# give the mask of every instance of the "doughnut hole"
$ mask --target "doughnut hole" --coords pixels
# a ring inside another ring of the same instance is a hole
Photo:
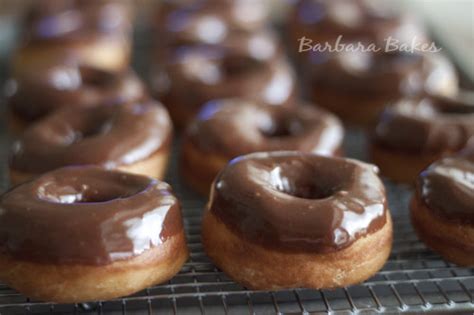
[[[298,136],[305,132],[305,122],[303,117],[290,111],[281,110],[275,110],[269,109],[260,111],[258,112],[264,116],[257,119],[258,128],[262,136],[266,138],[282,138]]]
[[[115,110],[115,106],[104,106],[102,107],[87,109],[83,115],[79,116],[74,120],[67,120],[71,122],[69,127],[64,135],[63,144],[66,146],[83,141],[83,140],[105,134],[110,131],[113,125],[113,121]]]
[[[79,72],[81,79],[83,85],[89,86],[97,88],[102,88],[106,87],[110,85],[114,82],[115,76],[109,72],[96,68],[84,66],[79,67]]]
[[[301,121],[295,117],[277,117],[270,115],[270,116],[266,123],[259,126],[259,130],[262,135],[267,138],[280,138],[291,137],[299,135],[304,132],[304,128]]]
[[[146,180],[135,175],[113,174],[116,179],[113,183],[108,180],[106,185],[103,179],[98,178],[87,182],[82,182],[78,179],[74,181],[69,181],[67,185],[63,183],[64,179],[55,177],[42,183],[37,189],[37,195],[39,199],[49,202],[65,204],[90,203],[104,203],[119,199],[130,197],[143,191],[147,188],[148,184]]]
[[[221,64],[224,74],[228,77],[237,77],[246,75],[246,74],[260,71],[261,67],[262,67],[262,63],[255,59],[248,56],[231,55],[223,59]]]
[[[466,104],[459,102],[448,102],[436,101],[435,99],[434,103],[434,107],[441,113],[445,115],[455,115],[474,114],[474,106]]]
[[[270,186],[274,189],[280,192],[297,198],[310,199],[325,199],[330,197],[341,190],[339,182],[341,182],[334,177],[329,179],[321,174],[316,174],[315,171],[306,165],[302,164],[282,164],[274,167],[269,171],[268,176]]]

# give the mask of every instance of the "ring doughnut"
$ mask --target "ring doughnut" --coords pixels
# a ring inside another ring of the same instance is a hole
[[[152,285],[168,280],[178,272],[188,257],[188,252],[183,227],[180,206],[169,185],[152,178],[93,167],[69,167],[56,170],[15,188],[0,197],[0,279],[16,290],[34,299],[64,303],[74,303],[110,299],[134,293]]]
[[[392,225],[384,187],[373,166],[353,160],[293,152],[275,152],[271,153],[256,153],[234,159],[217,177],[212,188],[210,200],[204,214],[202,226],[202,239],[205,251],[215,264],[234,280],[252,289],[273,289],[300,287],[317,288],[336,288],[358,283],[370,277],[382,267],[390,254],[392,241]]]

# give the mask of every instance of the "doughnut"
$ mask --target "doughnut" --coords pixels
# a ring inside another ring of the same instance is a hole
[[[80,64],[99,68],[110,71],[119,71],[124,70],[128,67],[131,51],[132,9],[128,1],[109,0],[103,1],[84,1],[80,0],[64,1],[47,0],[39,2],[32,2],[32,6],[24,19],[24,37],[13,57],[12,69],[15,74],[19,75],[37,68],[43,64],[54,65],[60,60],[74,61]]]
[[[252,33],[266,27],[268,22],[269,14],[268,8],[262,0],[211,0],[189,1],[163,0],[159,7],[155,19],[156,38],[160,48],[185,44],[219,44],[232,33],[237,32],[243,32]]]
[[[373,162],[380,167],[382,174],[397,182],[408,183],[414,183],[418,174],[429,165],[443,156],[463,149],[474,135],[474,105],[473,98],[468,99],[462,91],[458,96],[448,97],[433,95],[415,99],[403,98],[387,108],[382,115],[373,132],[370,149]]]
[[[208,196],[212,182],[218,173],[229,161],[238,156],[254,152],[267,151],[293,150],[326,155],[342,155],[342,142],[344,134],[342,124],[335,116],[323,110],[309,104],[304,104],[292,108],[264,105],[239,99],[224,99],[209,102],[187,129],[183,138],[180,165],[181,175],[191,187],[202,194]]]
[[[427,42],[427,35],[419,20],[408,14],[402,14],[379,2],[372,2],[361,0],[296,0],[290,10],[287,22],[287,32],[290,42],[290,48],[294,56],[298,57],[295,53],[299,51],[300,39],[304,37],[311,40],[313,44],[326,42],[334,44],[339,36],[344,41],[355,41],[359,40],[382,43],[390,37],[403,43],[411,43],[414,39],[421,43]]]
[[[250,289],[267,290],[301,287],[323,289],[343,287],[361,282],[369,278],[382,267],[390,254],[392,241],[392,223],[383,184],[377,175],[376,167],[355,160],[322,156],[306,153],[282,151],[270,153],[262,152],[239,157],[231,161],[218,176],[213,184],[209,202],[205,210],[202,225],[202,240],[205,251],[214,263],[232,279]]]
[[[65,166],[86,165],[91,164],[138,174],[152,176],[160,179],[164,177],[172,139],[172,124],[166,109],[160,104],[151,100],[145,100],[125,104],[97,106],[93,107],[66,107],[54,113],[33,125],[24,132],[13,145],[13,151],[10,157],[10,179],[13,184],[18,184],[46,172]]]
[[[12,134],[18,134],[32,123],[63,107],[88,107],[102,104],[131,101],[142,97],[145,93],[144,87],[139,78],[130,70],[124,73],[120,74],[89,67],[65,64],[58,64],[51,67],[47,67],[38,72],[36,70],[19,77],[15,77],[10,81],[12,87],[7,99],[7,112],[9,128]]]
[[[474,145],[468,155],[467,152],[453,156],[446,157],[434,163],[421,173],[416,184],[416,192],[411,203],[411,221],[419,238],[430,248],[441,255],[445,260],[464,266],[474,266]]]
[[[73,303],[111,299],[134,293],[152,285],[166,281],[176,274],[187,259],[188,253],[182,221],[180,204],[168,184],[148,177],[88,166],[62,168],[46,174],[34,180],[16,187],[0,197],[0,279],[21,293],[33,299],[62,303]]]
[[[267,104],[281,106],[291,106],[297,92],[295,75],[274,37],[265,32],[259,32],[249,35],[239,34],[218,45],[184,45],[170,51],[165,63],[160,67],[154,68],[151,77],[151,84],[154,97],[161,100],[168,109],[175,125],[180,128],[186,127],[199,111],[204,104],[210,100],[236,97],[245,98]]]
[[[458,82],[456,73],[450,62],[443,55],[397,52],[359,52],[323,53],[316,52],[311,55],[311,62],[309,78],[312,97],[322,106],[332,111],[349,123],[365,126],[372,126],[387,104],[404,96],[418,95],[428,91],[433,94],[454,95],[457,91]]]

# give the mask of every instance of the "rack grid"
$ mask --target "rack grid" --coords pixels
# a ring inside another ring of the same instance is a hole
[[[442,312],[474,314],[474,268],[462,268],[444,261],[419,242],[411,227],[407,213],[407,206],[411,193],[410,187],[386,183],[394,224],[394,241],[392,253],[384,268],[369,280],[358,285],[334,290],[321,290],[299,289],[279,291],[252,291],[235,283],[213,265],[204,253],[200,240],[200,228],[201,214],[206,201],[188,190],[177,175],[177,158],[179,141],[176,141],[172,156],[168,181],[173,187],[182,202],[186,233],[191,254],[190,258],[178,275],[166,283],[152,287],[134,295],[109,301],[70,305],[61,305],[31,300],[0,283],[0,314],[87,313],[108,314],[289,314],[349,314]],[[349,130],[345,146],[349,156],[365,159],[363,131]],[[6,158],[8,150],[8,141],[4,132],[0,130],[0,191],[7,188]]]

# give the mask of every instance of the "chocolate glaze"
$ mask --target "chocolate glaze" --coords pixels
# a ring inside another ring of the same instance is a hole
[[[207,0],[177,1],[174,0],[170,1],[163,1],[156,18],[157,29],[159,36],[159,43],[160,47],[194,43],[216,44],[220,43],[227,38],[234,32],[253,32],[254,30],[262,28],[266,24],[269,12],[263,1],[245,0]]]
[[[316,90],[331,90],[335,94],[353,95],[358,98],[382,98],[387,101],[392,101],[403,95],[416,95],[422,93],[427,89],[435,91],[444,88],[443,83],[449,78],[455,79],[454,69],[444,57],[412,53],[394,52],[342,52],[338,53],[320,52],[310,53],[311,70],[310,78],[312,87]]]
[[[24,120],[34,121],[62,107],[88,107],[103,104],[124,102],[137,99],[144,96],[144,87],[136,75],[131,71],[123,74],[110,72],[91,67],[61,64],[36,71],[31,71],[13,80],[15,88],[8,101],[10,110]]]
[[[438,215],[452,221],[464,224],[474,224],[474,151],[471,146],[471,150],[465,150],[461,155],[443,158],[433,164],[420,174],[417,184],[417,194],[426,205]]]
[[[470,139],[474,138],[474,99],[460,98],[452,98],[436,96],[428,96],[420,99],[403,99],[386,109],[377,126],[374,135],[376,143],[387,148],[419,153],[447,153],[457,151],[466,146]]]
[[[72,40],[77,41],[88,37],[100,35],[117,36],[122,36],[127,35],[131,32],[132,12],[129,1],[106,0],[108,1],[82,0],[46,0],[33,4],[24,19],[26,38],[29,42],[58,41],[64,42]]]
[[[386,224],[388,210],[384,187],[378,176],[375,166],[348,159],[334,158],[294,152],[275,152],[273,153],[256,153],[234,159],[217,177],[212,189],[208,209],[229,228],[247,240],[268,247],[288,251],[323,253],[336,251],[349,246],[358,239],[381,229]]]
[[[365,40],[371,42],[379,42],[391,37],[403,42],[411,42],[414,37],[421,41],[426,40],[425,32],[418,21],[407,14],[401,15],[379,2],[375,2],[372,6],[369,2],[362,0],[334,0],[330,1],[320,0],[294,0],[295,4],[291,13],[289,22],[292,29],[293,36],[295,41],[303,36],[310,38],[317,42],[332,41],[342,34],[344,40]]]
[[[162,69],[157,69],[152,78],[153,89],[166,106],[177,108],[189,113],[197,113],[204,103],[210,100],[232,97],[242,97],[272,105],[288,105],[295,94],[296,87],[294,74],[286,59],[281,55],[275,43],[258,33],[250,36],[243,36],[220,45],[201,45],[181,46],[177,49],[172,51],[167,62]]]
[[[183,232],[180,206],[169,185],[151,178],[92,167],[71,167],[60,169],[46,174],[35,180],[19,186],[4,194],[0,199],[0,252],[17,259],[42,263],[60,264],[103,265],[137,256],[148,250],[159,246],[173,236]]]
[[[154,153],[169,146],[171,142],[172,132],[172,125],[166,109],[159,103],[152,101],[143,101],[134,103],[86,108],[65,108],[51,115],[30,127],[14,144],[10,162],[11,168],[18,171],[37,173],[49,171],[62,166],[91,164],[100,165],[110,168],[134,163],[150,157]]]
[[[259,104],[239,99],[211,100],[201,111],[196,120],[187,130],[187,136],[201,151],[223,155],[229,159],[243,154],[264,151],[293,150],[330,155],[336,154],[341,147],[344,133],[340,121],[333,115],[323,110],[307,104],[292,108],[279,107]]]

